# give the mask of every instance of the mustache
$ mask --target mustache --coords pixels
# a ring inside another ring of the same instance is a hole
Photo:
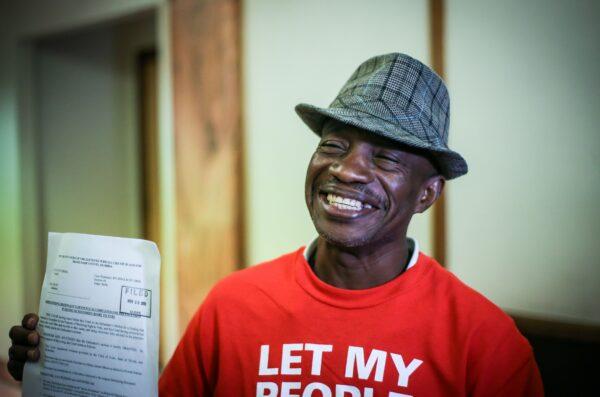
[[[353,190],[361,193],[366,196],[370,198],[381,205],[385,206],[387,202],[385,198],[380,196],[366,185],[362,183],[354,182],[341,182],[335,179],[331,179],[317,186],[317,190],[331,188],[333,189],[338,188],[342,190]]]

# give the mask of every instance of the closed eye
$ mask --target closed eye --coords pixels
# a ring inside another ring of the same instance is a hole
[[[331,141],[325,141],[321,143],[320,143],[318,148],[320,152],[322,152],[328,154],[335,154],[343,152],[345,149],[343,145],[339,143]]]
[[[380,154],[376,156],[375,155],[374,160],[375,164],[380,168],[386,171],[390,171],[397,172],[406,169],[406,165],[402,159],[389,155],[384,154]]]
[[[394,163],[398,163],[400,162],[399,160],[395,158],[390,156],[380,155],[376,158],[387,161]]]

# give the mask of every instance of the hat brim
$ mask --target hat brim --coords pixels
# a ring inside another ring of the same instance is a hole
[[[434,146],[424,141],[404,130],[399,126],[365,112],[349,108],[321,108],[308,104],[301,103],[295,107],[295,111],[306,125],[320,137],[324,124],[330,118],[371,132],[377,135],[411,147],[429,152],[434,159],[439,172],[447,179],[453,179],[468,173],[467,163],[461,155],[447,148]]]

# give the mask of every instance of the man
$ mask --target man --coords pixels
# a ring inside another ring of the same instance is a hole
[[[306,204],[319,236],[307,247],[234,274],[217,283],[195,315],[159,382],[160,396],[414,396],[538,396],[543,394],[539,374],[529,344],[517,331],[511,319],[490,302],[464,284],[419,250],[418,242],[405,236],[412,215],[426,210],[440,197],[445,181],[467,173],[465,159],[447,147],[449,112],[449,100],[445,85],[437,75],[419,61],[402,54],[389,54],[368,59],[355,71],[328,109],[301,104],[295,108],[302,119],[321,138],[308,166],[305,188]],[[24,342],[27,329],[20,327],[11,334]]]

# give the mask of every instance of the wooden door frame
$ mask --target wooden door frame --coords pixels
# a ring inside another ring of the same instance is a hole
[[[219,279],[244,265],[243,216],[242,210],[244,201],[242,157],[243,149],[241,126],[241,100],[240,65],[241,41],[240,37],[241,11],[240,0],[171,0],[171,56],[173,87],[177,223],[176,227],[177,239],[178,304],[180,331],[184,329],[206,294]]]
[[[430,50],[431,64],[434,71],[443,79],[445,78],[444,48],[445,38],[445,0],[429,0],[429,18]],[[447,266],[446,237],[446,199],[447,195],[443,191],[439,198],[432,208],[432,232],[433,250],[432,255],[443,267]],[[447,190],[448,186],[444,188]]]

